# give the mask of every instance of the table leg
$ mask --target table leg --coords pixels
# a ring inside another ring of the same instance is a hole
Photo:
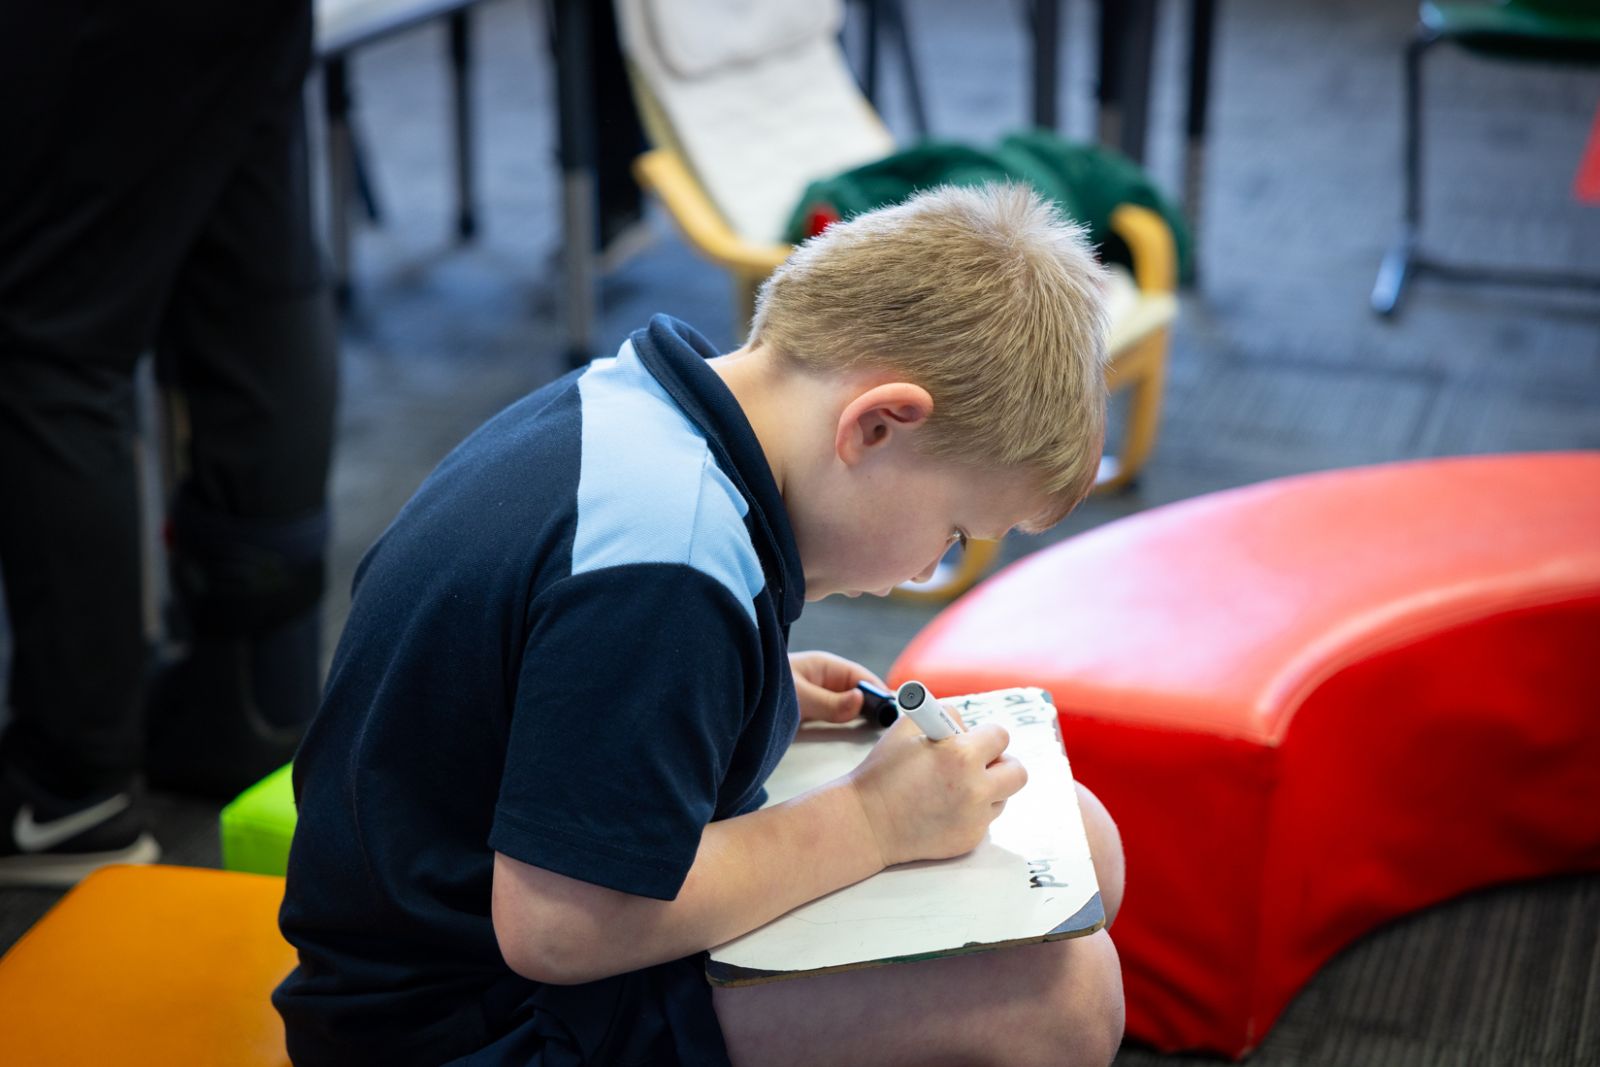
[[[468,241],[475,235],[477,228],[474,194],[474,171],[470,71],[470,25],[468,12],[462,8],[449,16],[449,46],[454,117],[455,175],[458,237]]]
[[[588,70],[590,16],[584,0],[559,0],[554,4],[560,165],[562,170],[564,256],[566,277],[567,359],[572,367],[585,363],[594,355],[597,273],[594,247],[597,233],[596,148]]]
[[[347,62],[343,55],[335,55],[324,61],[322,74],[329,174],[327,191],[330,253],[332,264],[334,295],[339,309],[347,308],[351,299],[351,258],[350,213],[352,161],[352,146],[349,123],[350,99]]]
[[[1192,0],[1189,49],[1188,94],[1186,109],[1183,184],[1183,209],[1189,225],[1197,261],[1201,218],[1212,57],[1215,37],[1216,0]]]
[[[1034,0],[1032,5],[1033,57],[1033,123],[1038,129],[1059,130],[1059,115],[1058,108],[1060,75],[1059,50],[1060,22],[1059,0]]]

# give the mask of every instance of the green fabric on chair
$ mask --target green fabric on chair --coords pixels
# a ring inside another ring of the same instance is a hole
[[[1174,234],[1181,280],[1193,279],[1193,257],[1190,231],[1179,210],[1135,163],[1108,149],[1064,140],[1048,130],[1030,130],[1008,135],[993,149],[981,149],[954,142],[926,140],[884,158],[810,184],[792,214],[784,238],[795,245],[817,232],[821,223],[847,219],[884,205],[901,202],[920,190],[943,184],[972,185],[1005,180],[1029,183],[1042,196],[1054,201],[1065,214],[1087,225],[1091,244],[1107,246],[1108,258],[1122,262],[1120,243],[1110,229],[1110,216],[1124,202],[1146,207],[1160,214]]]
[[[1493,3],[1435,3],[1430,0],[1419,5],[1422,25],[1441,37],[1450,39],[1466,48],[1498,56],[1585,63],[1600,61],[1600,0],[1503,0]]]
[[[222,856],[224,869],[282,876],[286,871],[289,848],[297,818],[294,800],[290,764],[281,768],[247,789],[225,807],[220,816]]]

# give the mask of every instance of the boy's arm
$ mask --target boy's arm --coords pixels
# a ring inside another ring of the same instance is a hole
[[[850,786],[840,781],[768,809],[707,825],[692,867],[677,897],[669,902],[621,892],[547,871],[496,853],[493,884],[493,922],[503,955],[511,969],[530,979],[561,984],[585,982],[693,954],[752,929],[812,899],[870,876],[883,867],[875,840]]]
[[[492,906],[493,923],[503,956],[512,970],[532,980],[562,984],[586,982],[690,955],[741,935],[806,902],[864,879],[892,863],[962,854],[975,846],[1007,798],[1024,784],[1027,776],[1015,758],[1003,756],[1007,735],[997,726],[984,726],[934,746],[907,720],[890,729],[858,771],[782,804],[706,826],[691,869],[675,899],[664,901],[625,893],[573,879],[496,854]]]

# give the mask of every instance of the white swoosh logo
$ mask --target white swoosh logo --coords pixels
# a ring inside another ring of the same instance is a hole
[[[130,806],[132,797],[125,793],[119,794],[86,809],[48,822],[35,822],[32,805],[21,805],[14,820],[13,837],[21,852],[38,852],[52,847],[109,820]]]

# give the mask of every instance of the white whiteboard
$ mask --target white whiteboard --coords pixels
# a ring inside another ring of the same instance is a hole
[[[939,698],[971,727],[990,720],[1007,728],[1011,739],[1008,750],[1024,764],[1030,776],[974,851],[958,858],[900,865],[793,910],[763,927],[711,950],[706,974],[715,985],[737,985],[982,950],[1012,944],[1077,936],[1103,927],[1104,916],[1070,767],[1061,745],[1055,709],[1042,689],[1007,689],[967,697]],[[770,806],[849,772],[864,758],[881,733],[865,725],[842,727],[821,725],[804,727],[767,783]]]

